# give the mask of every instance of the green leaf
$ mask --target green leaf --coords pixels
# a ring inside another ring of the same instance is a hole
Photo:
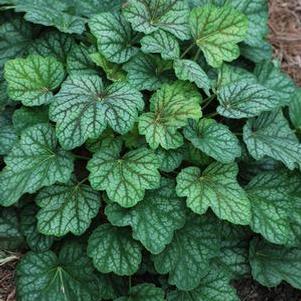
[[[281,111],[278,112],[266,113],[261,114],[258,118],[249,120],[244,127],[243,132],[243,137],[249,152],[254,159],[259,160],[266,156],[273,158],[282,162],[287,168],[292,170],[297,166],[301,166],[301,146],[294,132],[290,128],[288,122],[283,115]]]
[[[272,46],[268,41],[264,40],[263,40],[259,46],[253,47],[255,46],[250,46],[246,44],[242,43],[240,46],[240,51],[242,56],[255,63],[260,63],[265,60],[272,60],[273,50]]]
[[[289,113],[290,119],[296,129],[301,129],[301,89],[298,89],[294,95],[293,96],[289,106]]]
[[[289,103],[296,90],[296,87],[292,79],[286,74],[281,71],[280,66],[281,65],[277,66],[276,63],[266,61],[259,64],[255,67],[254,73],[258,79],[259,83],[275,92],[278,97],[280,102],[285,105]]]
[[[176,189],[178,196],[187,197],[187,206],[193,211],[198,214],[204,214],[210,206],[214,213],[221,219],[225,219],[235,224],[240,224],[245,225],[249,223],[251,218],[251,206],[244,190],[239,185],[236,178],[238,173],[238,167],[235,163],[226,165],[216,162],[208,166],[202,173],[198,167],[189,167],[182,170],[177,177],[177,185]]]
[[[209,156],[213,157],[213,158],[222,163],[230,163],[234,161],[238,157],[241,155],[241,149],[239,143],[239,141],[236,137],[229,129],[226,125],[219,123],[212,119],[202,119],[197,122],[190,119],[188,126],[184,130],[184,134],[185,138],[189,140],[194,146]]]
[[[14,128],[19,135],[22,131],[27,128],[37,124],[40,123],[47,123],[48,121],[48,108],[39,106],[40,107],[34,107],[30,108],[26,107],[21,107],[21,108],[14,111],[12,118]]]
[[[108,125],[116,132],[123,134],[129,131],[133,126],[138,117],[138,111],[142,111],[144,104],[141,93],[125,82],[117,82],[105,88],[101,79],[96,75],[79,75],[71,76],[63,83],[60,92],[56,95],[55,100],[50,107],[50,118],[57,122],[56,129],[57,136],[60,142],[65,149],[71,149],[81,145],[89,138],[97,138],[106,129]]]
[[[275,287],[281,283],[284,280],[297,289],[301,289],[301,248],[287,248],[282,246],[278,246],[264,241],[264,240],[255,239],[251,241],[250,250],[250,262],[254,279],[263,285],[269,287]]]
[[[181,164],[183,159],[183,151],[182,149],[170,150],[166,150],[162,148],[158,148],[155,152],[160,162],[160,170],[166,172],[171,172],[178,168]]]
[[[184,154],[184,161],[186,161],[191,163],[196,166],[201,166],[201,167],[209,165],[212,161],[213,163],[213,159],[208,156],[204,153],[200,151],[200,150],[196,148],[191,144],[186,144],[183,146]]]
[[[10,18],[4,23],[0,25],[0,66],[4,65],[7,60],[20,56],[27,50],[32,40],[35,33],[31,24],[26,22],[21,18]]]
[[[179,58],[180,53],[180,49],[179,44],[176,38],[172,35],[162,30],[159,30],[143,37],[140,42],[141,42],[141,50],[145,53],[157,53],[161,54],[162,58],[165,60],[170,60]]]
[[[46,26],[55,26],[59,31],[72,34],[73,33],[78,34],[82,34],[85,29],[85,20],[77,16],[74,16],[65,12],[68,8],[66,2],[58,0],[17,0],[15,8],[16,12],[25,12],[24,18],[28,21]]]
[[[137,272],[142,259],[141,252],[141,246],[137,242],[133,240],[127,229],[114,227],[109,224],[103,224],[94,230],[89,239],[87,252],[89,257],[93,259],[94,266],[102,273],[106,273],[113,272],[118,275],[131,275]]]
[[[0,155],[7,155],[11,150],[15,144],[18,140],[18,136],[12,125],[8,125],[6,126],[0,127]]]
[[[20,213],[20,229],[26,239],[26,243],[31,250],[37,252],[43,252],[49,250],[54,242],[54,238],[50,236],[46,236],[40,233],[37,227],[37,221],[36,217],[37,209],[33,204],[28,204],[23,207]]]
[[[160,193],[161,188],[148,192],[142,201],[140,202],[134,207],[127,209],[121,207],[117,204],[111,204],[107,205],[105,212],[111,224],[121,227],[131,226],[133,230],[133,238],[140,241],[147,250],[154,254],[157,254],[163,251],[166,246],[172,241],[174,231],[183,227],[185,222],[185,206],[182,200],[173,194],[175,188],[172,182],[167,183],[169,195],[167,195]]]
[[[238,301],[240,300],[236,294],[235,289],[231,286],[229,282],[229,278],[224,273],[220,271],[216,268],[213,268],[206,276],[201,279],[198,287],[194,289],[187,292],[178,290],[169,292],[166,300],[171,301],[231,301]]]
[[[191,213],[187,217],[187,222],[183,228],[175,232],[173,241],[160,254],[152,256],[153,258],[156,270],[161,274],[169,273],[169,283],[177,286],[178,289],[185,290],[190,290],[196,288],[199,284],[202,278],[208,273],[210,260],[218,254],[220,246],[219,227],[219,222],[211,217],[205,216],[196,216]]]
[[[122,297],[115,300],[116,301],[123,301],[121,300],[128,301],[142,301],[140,300],[149,301],[165,301],[164,295],[164,291],[160,288],[157,287],[153,284],[147,283],[143,283],[130,288],[128,297]]]
[[[202,68],[195,62],[191,60],[183,59],[179,59],[174,62],[174,67],[176,75],[180,80],[187,80],[196,84],[198,88],[200,88],[204,90],[207,95],[211,95],[209,91],[211,86],[210,80],[209,78]]]
[[[21,301],[37,301],[41,300],[46,301],[95,301],[99,300],[97,293],[96,279],[93,273],[93,268],[88,258],[86,257],[84,249],[79,244],[71,243],[64,246],[60,252],[58,257],[51,251],[40,253],[29,252],[27,255],[23,257],[17,268],[17,285],[18,299]]]
[[[17,202],[24,193],[33,193],[44,186],[49,186],[57,182],[67,182],[70,178],[73,168],[73,160],[71,155],[58,147],[54,131],[49,125],[43,124],[38,124],[23,131],[20,138],[19,142],[14,146],[9,155],[5,157],[6,167],[0,172],[0,205],[9,206]]]
[[[276,94],[272,91],[259,84],[253,84],[243,80],[239,82],[231,83],[219,90],[218,95],[218,99],[220,104],[217,108],[217,112],[221,115],[230,118],[236,119],[247,118],[257,116],[262,112],[271,111],[279,107],[281,104]]]
[[[139,133],[145,136],[147,141],[151,148],[156,149],[160,145],[165,149],[172,149],[180,147],[183,143],[183,137],[177,130],[185,126],[188,122],[189,118],[197,120],[202,116],[200,104],[202,98],[200,94],[195,90],[191,84],[178,81],[170,85],[166,84],[153,94],[150,100],[150,112],[142,114],[139,119]]]
[[[80,74],[80,75],[89,74],[87,75],[95,74],[99,74],[99,70],[97,70],[96,65],[95,65],[90,57],[90,54],[95,52],[95,47],[91,47],[89,48],[82,44],[76,45],[78,44],[74,44],[72,47],[71,51],[68,53],[67,58],[67,70],[69,75]]]
[[[23,236],[20,230],[17,212],[12,208],[1,208],[0,213],[0,249],[3,250],[13,250],[18,249],[23,242]]]
[[[87,168],[90,172],[89,180],[93,189],[97,190],[106,191],[110,200],[117,203],[123,207],[131,207],[135,205],[144,198],[145,190],[154,189],[158,187],[160,183],[160,175],[158,171],[159,166],[159,162],[155,154],[146,148],[140,148],[129,152],[122,156],[120,156],[121,147],[113,149],[111,148],[104,147],[99,149],[99,151],[94,154],[92,159],[88,163]]]
[[[139,53],[132,58],[129,62],[123,65],[123,69],[127,72],[127,79],[131,85],[135,87],[139,90],[146,90],[153,91],[159,89],[163,83],[170,82],[172,78],[171,71],[172,65],[168,62],[161,60],[160,58],[149,54]]]
[[[228,6],[224,6],[220,8],[213,5],[207,5],[205,6],[193,9],[190,14],[190,26],[192,35],[197,44],[203,52],[208,63],[210,65],[215,68],[220,67],[224,61],[230,62],[236,59],[240,54],[238,45],[237,44],[245,39],[248,26],[247,18],[241,13]]]
[[[292,227],[293,225],[298,203],[300,204],[300,200],[297,200],[294,196],[295,190],[301,185],[298,177],[285,172],[265,172],[259,174],[250,181],[246,188],[247,193],[251,202],[252,213],[252,217],[250,225],[253,231],[260,234],[269,241],[273,243],[279,244],[294,245],[298,238]],[[300,215],[298,218],[298,222],[300,222]]]
[[[98,193],[94,191],[87,185],[82,184],[73,179],[66,184],[56,184],[52,186],[43,188],[36,197],[36,202],[41,208],[37,215],[39,232],[48,235],[63,236],[70,232],[77,236],[83,234],[90,225],[91,221],[97,214],[100,207],[100,197]]]
[[[106,75],[109,80],[113,81],[124,80],[126,79],[126,75],[124,71],[122,70],[120,65],[113,63],[109,62],[101,53],[97,52],[98,53],[94,53],[90,54],[90,57],[93,62],[98,66],[102,68]]]
[[[137,53],[138,49],[134,46],[136,37],[136,35],[131,28],[129,23],[120,14],[116,13],[106,12],[108,13],[102,13],[91,18],[89,22],[89,26],[92,33],[97,39],[99,51],[110,61],[116,63],[123,63],[129,60],[133,56]]]
[[[190,38],[190,34],[188,22],[189,8],[185,1],[163,0],[129,0],[123,8],[123,12],[125,17],[132,25],[135,30],[148,34],[156,31],[160,29],[169,32],[181,40],[185,40]]]
[[[45,57],[52,56],[64,64],[66,64],[67,59],[68,55],[76,45],[73,39],[70,35],[54,31],[46,32],[41,38],[37,39],[31,44],[30,51],[31,53]]]
[[[53,97],[52,91],[56,89],[61,83],[65,75],[64,69],[62,64],[52,57],[46,57],[46,58],[36,55],[32,55],[24,59],[20,58],[8,61],[5,65],[5,71],[4,76],[8,83],[8,94],[11,99],[22,102],[25,106],[37,106],[49,103]]]

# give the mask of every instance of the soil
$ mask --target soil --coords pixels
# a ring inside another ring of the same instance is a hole
[[[269,20],[270,32],[269,39],[273,45],[274,51],[274,56],[280,60],[283,70],[291,76],[300,87],[301,85],[301,0],[270,0],[270,22]],[[234,284],[242,301],[301,301],[301,292],[284,283],[276,288],[270,289],[263,287],[259,284],[251,279],[244,279]],[[0,301],[15,301],[15,295],[14,276],[16,261],[0,266]]]

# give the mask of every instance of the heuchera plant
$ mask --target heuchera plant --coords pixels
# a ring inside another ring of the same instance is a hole
[[[251,276],[262,285],[273,287],[284,281],[301,290],[301,146],[299,141],[301,126],[301,94],[290,78],[280,71],[279,64],[271,59],[271,47],[266,40],[267,30],[267,0],[97,0],[2,0],[0,20],[0,152],[1,156],[0,189],[0,248],[6,250],[21,250],[24,254],[16,270],[17,297],[19,301],[97,301],[104,300],[127,301],[230,301],[239,300],[230,281]]]

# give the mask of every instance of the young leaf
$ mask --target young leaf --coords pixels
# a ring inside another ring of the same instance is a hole
[[[13,148],[9,155],[5,159],[6,167],[0,172],[0,204],[6,206],[16,203],[25,192],[33,193],[44,186],[49,186],[57,182],[67,182],[70,178],[73,168],[73,157],[67,152],[58,147],[54,131],[49,125],[43,124],[38,124],[23,131],[19,141]]]
[[[167,182],[167,189],[170,194],[168,195],[164,195],[160,194],[161,189],[149,191],[141,202],[140,202],[134,207],[127,209],[123,208],[116,204],[109,204],[106,208],[105,212],[111,224],[121,227],[127,226],[131,226],[133,230],[133,239],[140,240],[147,250],[154,254],[157,254],[163,251],[167,244],[169,244],[172,240],[174,231],[183,227],[185,222],[185,206],[182,200],[174,194],[174,187],[173,183]]]
[[[235,224],[240,224],[245,225],[249,223],[251,218],[251,206],[244,190],[239,185],[236,178],[238,173],[238,167],[235,163],[226,165],[216,162],[210,165],[201,173],[200,169],[196,167],[189,167],[182,170],[177,177],[177,185],[176,189],[178,196],[187,197],[187,206],[193,211],[198,214],[204,214],[210,206],[214,213],[221,219],[225,219]]]
[[[93,268],[83,249],[80,245],[73,243],[69,243],[62,248],[58,257],[51,251],[40,253],[36,253],[30,252],[22,259],[17,268],[17,284],[18,298],[23,301],[37,301],[41,300],[54,301],[98,301],[97,279],[93,272]]]
[[[138,111],[143,109],[144,104],[141,93],[125,82],[117,82],[105,88],[101,78],[95,75],[72,75],[62,85],[60,92],[56,95],[55,100],[50,107],[50,118],[57,123],[56,130],[57,136],[60,142],[65,149],[71,149],[83,144],[89,138],[97,138],[105,130],[108,124],[116,132],[124,134],[132,128],[138,116]]]
[[[87,252],[89,257],[93,259],[94,266],[102,273],[108,273],[113,272],[118,275],[124,276],[125,275],[131,275],[137,272],[142,259],[141,252],[141,247],[131,236],[127,229],[114,227],[109,224],[103,224],[94,230],[89,239]]]
[[[263,113],[256,119],[250,119],[244,127],[243,132],[244,141],[252,157],[258,160],[262,159],[264,156],[268,156],[285,164],[287,168],[292,170],[297,166],[301,166],[301,146],[296,136],[289,126],[288,122],[283,115],[281,111],[277,111],[279,112]]]
[[[243,80],[239,82],[232,83],[220,89],[218,93],[218,99],[221,104],[217,107],[217,111],[219,114],[228,118],[238,119],[251,117],[258,116],[261,112],[271,111],[279,107],[281,104],[277,96],[273,91],[266,88],[258,84],[251,84],[248,82]]]
[[[22,102],[25,106],[37,106],[49,103],[53,97],[52,91],[56,89],[61,83],[65,75],[64,69],[62,64],[52,57],[42,57],[35,54],[24,59],[20,58],[8,61],[5,65],[5,71],[4,76],[8,83],[8,94],[11,99]]]
[[[128,297],[122,297],[115,300],[116,301],[142,301],[140,300],[149,301],[165,301],[164,295],[164,291],[160,288],[157,287],[153,284],[147,283],[143,283],[130,288]]]
[[[260,233],[264,238],[273,243],[289,245],[294,245],[298,237],[297,238],[293,227],[294,219],[294,215],[297,211],[297,205],[301,203],[294,195],[295,190],[300,186],[299,178],[285,172],[273,172],[263,172],[254,177],[247,186],[246,189],[248,196],[251,201],[252,217],[250,225],[252,230],[257,233]],[[298,222],[300,222],[300,216],[298,216]]]
[[[149,35],[144,36],[141,40],[141,50],[145,53],[157,53],[161,54],[162,58],[165,60],[170,60],[179,58],[180,53],[180,49],[179,44],[176,38],[172,35],[162,30],[159,30],[154,32]]]
[[[129,0],[122,9],[125,17],[132,25],[135,30],[149,34],[160,29],[169,32],[181,40],[189,39],[190,33],[188,23],[189,8],[185,1],[165,0]]]
[[[189,140],[194,146],[209,156],[213,157],[213,158],[222,163],[230,163],[234,161],[238,157],[241,155],[241,150],[238,139],[236,137],[225,125],[218,123],[212,119],[207,119],[203,118],[197,122],[190,119],[188,126],[183,131],[185,138]]]
[[[149,90],[151,91],[159,89],[163,83],[171,82],[171,77],[170,70],[172,67],[170,63],[162,60],[160,58],[149,54],[139,53],[132,58],[129,62],[123,65],[123,69],[127,72],[127,80],[135,87],[139,90]]]
[[[173,241],[160,254],[152,256],[153,258],[156,270],[161,274],[169,273],[169,283],[177,286],[178,289],[183,290],[190,290],[195,288],[199,285],[202,278],[208,273],[210,260],[218,254],[220,246],[219,227],[219,223],[211,217],[205,216],[196,216],[191,213],[187,217],[186,225],[181,229],[175,232]]]
[[[266,61],[256,65],[254,72],[255,76],[258,78],[258,82],[269,89],[275,92],[278,97],[280,102],[284,105],[289,103],[291,99],[295,92],[296,87],[292,79],[287,75],[281,71],[280,66],[276,66],[272,62]]]
[[[171,172],[173,171],[181,165],[183,158],[183,151],[182,149],[170,150],[166,150],[162,148],[158,148],[155,152],[160,162],[160,170],[166,172]]]
[[[160,145],[165,149],[172,149],[180,147],[183,143],[183,137],[177,130],[187,124],[189,118],[198,120],[202,115],[200,104],[201,100],[201,95],[189,84],[178,81],[170,85],[166,84],[153,94],[150,100],[150,112],[142,114],[139,119],[139,133],[146,136],[146,139],[151,148],[156,149]]]
[[[93,189],[97,190],[106,191],[110,200],[117,203],[123,207],[128,208],[133,206],[143,199],[146,189],[154,189],[158,187],[160,183],[160,175],[158,171],[159,166],[159,162],[155,154],[146,148],[140,148],[127,153],[121,157],[120,154],[121,148],[110,149],[112,148],[103,147],[99,149],[99,151],[94,154],[92,159],[88,163],[87,168],[90,172],[89,180]]]
[[[100,198],[98,193],[94,191],[87,185],[82,184],[73,179],[65,184],[56,184],[52,186],[43,188],[36,197],[36,202],[41,208],[37,215],[39,231],[46,235],[62,236],[70,232],[75,235],[79,235],[83,234],[90,224],[92,219],[97,215],[100,205]]]
[[[239,301],[234,288],[230,285],[230,281],[228,277],[223,272],[218,270],[218,268],[213,268],[206,276],[201,279],[198,287],[188,292],[176,290],[177,291],[172,291],[168,294],[167,299],[169,301],[231,301]]]
[[[230,62],[238,58],[240,53],[237,44],[245,39],[248,26],[247,18],[243,14],[228,6],[224,6],[220,8],[213,5],[206,5],[206,6],[195,8],[190,12],[190,26],[192,35],[196,43],[203,52],[209,65],[216,68],[220,67],[224,61]]]
[[[102,13],[91,18],[89,22],[89,26],[93,35],[97,38],[99,51],[110,61],[116,63],[123,63],[129,60],[133,56],[137,53],[138,49],[134,45],[136,37],[129,24],[120,14],[107,12],[108,13]]]
[[[281,246],[274,245],[263,240],[253,239],[250,246],[250,262],[254,279],[263,285],[269,287],[274,287],[280,284],[283,279],[295,288],[301,289],[301,248],[288,248]]]
[[[196,84],[198,88],[200,88],[204,90],[207,95],[210,95],[209,88],[210,90],[211,85],[209,77],[207,75],[199,65],[195,62],[191,60],[183,59],[177,59],[179,60],[175,60],[174,65],[175,72],[177,77],[181,80],[187,80]]]

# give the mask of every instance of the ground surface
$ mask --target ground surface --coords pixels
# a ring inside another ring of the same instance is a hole
[[[274,54],[281,61],[283,69],[294,78],[297,84],[301,86],[301,0],[270,0],[270,33],[269,38],[274,48]],[[263,287],[251,280],[247,279],[239,282],[235,284],[242,301],[301,301],[301,292],[293,289],[289,286],[284,284],[274,289],[267,289]],[[14,277],[14,270],[16,263],[15,259],[4,265],[0,265],[0,301],[15,301],[15,291],[13,279]]]

